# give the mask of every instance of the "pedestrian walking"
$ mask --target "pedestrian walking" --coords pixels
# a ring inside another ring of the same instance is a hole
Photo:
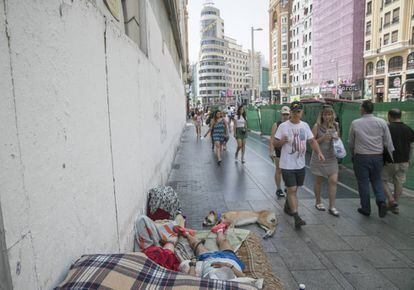
[[[349,132],[349,146],[355,174],[358,182],[358,188],[361,206],[358,210],[361,215],[369,216],[371,212],[370,193],[369,184],[371,183],[376,199],[378,209],[379,217],[384,218],[387,212],[386,199],[381,178],[383,167],[383,156],[385,147],[391,155],[394,150],[394,148],[389,129],[385,120],[378,118],[373,115],[374,109],[374,104],[368,100],[362,103],[360,110],[362,117],[352,122]]]
[[[237,149],[235,154],[235,158],[237,161],[238,157],[239,151],[241,151],[241,162],[245,164],[244,154],[245,156],[245,147],[247,135],[247,120],[246,113],[244,109],[243,105],[242,105],[238,107],[237,113],[234,119],[236,131],[235,129],[235,135],[234,135],[237,141]]]
[[[201,129],[203,122],[202,112],[201,111],[197,111],[195,116],[194,117],[194,122],[196,130],[196,133],[197,139],[200,138],[201,138]]]
[[[275,173],[276,193],[276,197],[285,197],[285,193],[282,189],[281,185],[282,177],[282,171],[280,167],[280,162],[281,148],[275,146],[275,135],[278,128],[282,123],[289,120],[290,114],[290,108],[287,106],[283,106],[280,111],[281,115],[281,120],[274,123],[272,127],[271,134],[269,142],[269,155],[276,167]]]
[[[321,200],[321,191],[324,178],[328,178],[328,186],[329,208],[328,212],[334,216],[338,217],[339,213],[335,206],[338,178],[338,162],[335,154],[333,142],[336,139],[340,138],[340,132],[338,123],[336,123],[336,114],[331,106],[325,106],[320,112],[318,116],[317,121],[312,130],[312,132],[325,158],[325,161],[321,162],[315,152],[312,153],[310,164],[310,170],[315,177],[314,186],[314,190],[316,201],[315,208],[320,211],[324,211],[326,210]]]
[[[221,156],[222,146],[223,143],[225,139],[228,135],[227,128],[223,119],[221,111],[217,111],[213,119],[212,119],[210,128],[204,137],[205,137],[210,133],[211,133],[213,142],[214,142],[214,149],[217,160],[218,165],[220,165],[222,160]]]
[[[229,134],[231,133],[230,126],[230,120],[228,116],[228,114],[226,110],[225,109],[222,113],[223,115],[223,119],[227,129],[228,134],[226,136],[222,147],[223,151],[226,151],[227,149],[227,143],[229,140]]]
[[[295,101],[291,103],[290,110],[290,119],[280,125],[276,132],[274,142],[276,146],[281,148],[280,167],[282,170],[282,177],[286,187],[287,187],[287,200],[284,207],[285,212],[294,217],[295,224],[295,228],[302,228],[300,227],[307,224],[298,214],[298,205],[297,192],[299,187],[303,186],[305,177],[305,166],[306,142],[309,142],[312,148],[316,153],[320,161],[324,161],[325,159],[321,151],[317,142],[314,137],[309,125],[301,120],[302,114],[302,103]]]
[[[406,180],[406,176],[414,149],[414,131],[408,126],[401,121],[402,113],[400,109],[391,109],[388,113],[389,129],[395,150],[393,153],[392,158],[386,151],[384,155],[385,165],[383,169],[382,176],[383,185],[386,196],[388,200],[388,209],[395,214],[399,214],[398,202],[403,190],[403,185]],[[394,188],[394,193],[392,193],[387,183],[392,183]]]

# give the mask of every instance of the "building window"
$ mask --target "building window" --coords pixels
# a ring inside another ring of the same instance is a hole
[[[392,33],[392,41],[391,39],[392,43],[394,43],[398,41],[398,30],[394,31]]]
[[[414,69],[414,52],[413,52],[409,54],[407,58],[407,69]]]
[[[367,3],[366,12],[367,10],[366,15],[370,15],[372,12],[372,1],[371,1]]]
[[[383,25],[383,19],[381,16],[380,20],[380,24],[379,31],[382,31]]]
[[[285,84],[287,83],[287,75],[284,73],[282,76],[282,83]]]
[[[391,16],[391,12],[387,12],[384,17],[384,28],[390,25]]]
[[[309,42],[311,40],[312,36],[311,32],[309,32],[309,38],[308,36]]]
[[[381,74],[385,72],[385,61],[383,60],[379,60],[376,65],[376,72],[377,74]]]
[[[392,23],[398,23],[399,21],[399,16],[400,8],[397,8],[393,10],[393,18]]]
[[[373,67],[374,67],[372,62],[368,62],[370,63],[367,63],[366,68],[366,76],[369,76],[373,74]]]
[[[390,37],[389,33],[388,33],[384,35],[384,45],[388,45],[389,43],[389,37]]]
[[[125,34],[136,43],[144,53],[146,55],[148,55],[147,43],[146,24],[146,11],[145,0],[122,0],[122,5],[124,21]]]
[[[370,35],[371,33],[371,21],[368,21],[366,24],[366,35]]]
[[[412,27],[412,33],[411,40],[411,44],[414,44],[414,27]]]
[[[391,3],[393,1],[391,0],[384,0],[385,5],[387,5]]]
[[[396,57],[392,57],[389,61],[388,70],[390,72],[401,71],[403,66],[403,57],[399,56],[394,56]]]
[[[371,49],[371,42],[369,39],[367,42],[366,40],[366,45],[365,50],[368,51]]]

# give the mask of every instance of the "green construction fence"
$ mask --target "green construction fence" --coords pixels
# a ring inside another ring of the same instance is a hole
[[[254,131],[258,131],[265,135],[270,135],[273,124],[280,119],[280,113],[281,105],[269,105],[256,108],[251,106],[246,108],[248,124],[248,128]],[[348,152],[348,135],[351,123],[354,120],[361,117],[359,107],[360,109],[360,103],[335,103],[333,106],[339,120],[343,142]],[[374,115],[387,120],[388,111],[393,108],[398,108],[402,110],[403,116],[402,121],[413,129],[414,127],[414,102],[392,102],[388,103],[376,103],[375,106]],[[304,110],[302,120],[308,123],[312,127],[316,122],[317,117],[323,105],[322,103],[311,103],[307,104],[304,104]],[[414,166],[412,166],[407,175],[407,180],[405,185],[407,188],[414,189]],[[349,154],[343,161],[342,159],[342,164],[351,168],[352,165]]]

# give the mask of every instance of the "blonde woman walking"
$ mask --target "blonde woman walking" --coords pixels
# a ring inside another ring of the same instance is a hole
[[[329,213],[334,216],[338,217],[339,213],[335,206],[338,178],[338,162],[334,151],[333,140],[340,138],[339,127],[338,123],[335,122],[336,116],[332,106],[325,106],[320,112],[317,121],[312,130],[313,134],[315,137],[325,158],[325,161],[320,161],[313,151],[310,163],[310,168],[312,173],[315,177],[314,189],[316,201],[315,208],[320,211],[326,211],[321,199],[321,191],[324,178],[328,178],[329,192]]]

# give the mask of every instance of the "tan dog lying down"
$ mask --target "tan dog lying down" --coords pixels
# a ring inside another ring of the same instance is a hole
[[[263,237],[265,239],[270,237],[274,234],[278,222],[275,213],[265,210],[261,211],[231,211],[222,213],[220,217],[215,211],[210,211],[208,215],[204,218],[203,225],[206,226],[213,226],[217,224],[222,221],[226,221],[230,222],[230,227],[238,226],[242,226],[256,223],[267,232]]]

